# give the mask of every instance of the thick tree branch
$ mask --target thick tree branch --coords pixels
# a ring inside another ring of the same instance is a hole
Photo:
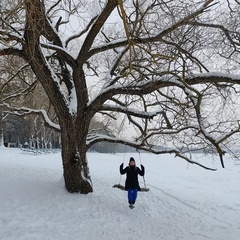
[[[78,65],[81,66],[82,66],[85,61],[90,57],[88,53],[90,48],[91,48],[94,41],[97,35],[100,31],[105,22],[108,18],[112,12],[116,7],[118,4],[117,0],[108,0],[107,3],[102,11],[95,21],[88,33],[82,46],[77,58]]]
[[[101,135],[97,135],[91,136],[91,134],[88,138],[88,148],[89,148],[94,144],[98,142],[102,142],[103,141],[113,143],[117,143],[125,145],[141,150],[159,155],[166,154],[175,154],[176,157],[179,157],[183,159],[189,163],[197,165],[207,170],[209,170],[216,171],[217,169],[212,168],[205,166],[204,165],[190,159],[179,151],[177,150],[172,149],[166,150],[160,150],[156,148],[153,146],[143,146],[142,143],[132,142],[124,140],[108,137]]]
[[[99,109],[99,111],[109,111],[123,113],[129,114],[129,115],[141,118],[144,118],[151,119],[159,113],[157,112],[152,112],[136,111],[136,109],[130,109],[126,107],[121,107],[108,105],[104,104],[106,105],[102,105]]]

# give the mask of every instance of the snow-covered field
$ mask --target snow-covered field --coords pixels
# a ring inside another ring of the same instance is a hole
[[[135,157],[138,166],[140,162],[138,153],[131,153],[111,155],[112,154],[88,153],[90,170],[94,186],[94,192],[88,195],[70,194],[65,190],[62,177],[62,167],[60,153],[41,155],[29,155],[21,153],[21,149],[12,149],[0,148],[0,240],[9,240],[119,240],[203,240],[207,239],[222,240],[240,240],[240,166],[233,161],[226,158],[226,168],[222,170],[217,158],[208,158],[197,155],[194,159],[219,169],[214,172],[205,170],[199,167],[187,164],[185,161],[170,155],[158,156],[142,153],[140,157],[146,169],[145,182],[150,189],[148,193],[139,192],[135,209],[131,210],[128,206],[126,192],[112,187],[112,185],[120,183],[124,184],[125,176],[120,177],[119,166],[123,161],[126,165],[130,156]],[[144,185],[140,176],[141,185]]]

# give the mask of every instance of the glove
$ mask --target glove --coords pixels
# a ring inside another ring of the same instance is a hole
[[[141,168],[143,168],[145,167],[141,164],[140,163]]]
[[[123,168],[123,164],[124,166],[123,162],[120,166],[120,168]]]

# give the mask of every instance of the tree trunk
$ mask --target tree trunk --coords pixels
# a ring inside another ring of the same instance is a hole
[[[0,105],[0,147],[3,147],[4,145],[3,129],[3,117],[2,108]]]
[[[93,189],[88,167],[87,156],[86,140],[88,129],[87,124],[82,123],[74,124],[71,120],[72,124],[67,124],[67,127],[62,128],[62,156],[65,185],[67,190],[72,193],[75,192],[86,194],[93,191]]]
[[[3,129],[0,125],[0,147],[3,147],[4,145],[3,131]]]

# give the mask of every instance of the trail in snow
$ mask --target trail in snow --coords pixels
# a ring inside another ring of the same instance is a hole
[[[202,211],[201,209],[197,208],[197,206],[187,203],[175,196],[168,193],[161,189],[157,187],[152,185],[147,185],[150,186],[152,188],[159,190],[163,194],[169,198],[173,200],[170,201],[172,202],[176,201],[178,203],[174,203],[177,205],[179,203],[180,203],[179,206],[182,208],[186,207],[186,212],[188,207],[189,209],[190,207],[190,211],[192,210],[196,212],[198,214],[203,215],[208,218],[209,218],[210,221],[214,221],[215,220],[219,222],[227,225],[231,227],[234,225],[230,223],[223,220],[219,219],[214,216],[211,216],[207,214],[208,213]]]

